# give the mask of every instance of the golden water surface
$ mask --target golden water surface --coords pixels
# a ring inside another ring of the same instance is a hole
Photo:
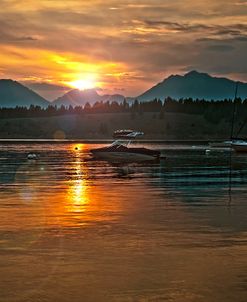
[[[91,160],[89,149],[99,146],[80,144],[7,144],[0,148],[0,294],[0,302],[55,301],[174,301],[182,302],[247,301],[247,156],[234,155],[233,164],[231,191],[229,196],[228,154],[219,152],[214,154],[206,155],[203,149],[185,149],[177,147],[155,146],[149,147],[162,149],[167,159],[158,163],[137,163],[120,164]],[[34,161],[25,159],[29,152],[39,153],[39,159]]]

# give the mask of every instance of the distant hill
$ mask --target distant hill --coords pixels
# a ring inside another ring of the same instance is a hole
[[[58,106],[63,106],[61,105],[68,106],[83,106],[87,103],[93,104],[96,102],[104,101],[103,102],[109,101],[111,102],[115,101],[117,102],[121,102],[124,100],[124,96],[116,94],[117,95],[100,95],[98,94],[96,89],[92,89],[82,90],[75,89],[68,92],[62,96],[53,101],[52,104]]]
[[[191,71],[183,76],[177,75],[172,75],[145,92],[136,98],[140,101],[146,101],[151,100],[155,98],[163,99],[169,96],[176,99],[182,98],[186,98],[190,97],[194,99],[219,100],[233,98],[235,90],[235,82],[226,78],[221,78],[213,77],[205,73],[201,73],[196,71]],[[247,83],[239,83],[238,96],[242,98],[247,98]]]
[[[0,81],[0,107],[14,107],[18,106],[29,107],[31,104],[43,107],[47,107],[50,103],[38,94],[19,83],[10,79],[3,79],[1,80]]]

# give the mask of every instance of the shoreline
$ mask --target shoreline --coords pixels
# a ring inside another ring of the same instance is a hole
[[[0,137],[0,144],[7,144],[28,143],[33,144],[37,143],[50,144],[48,143],[61,144],[69,144],[73,143],[82,144],[91,144],[110,143],[116,140],[114,139],[24,139],[20,138],[16,139],[1,139]],[[175,140],[147,139],[139,139],[137,140],[133,140],[132,143],[147,143],[155,144],[153,143],[160,144],[178,144],[176,143],[189,144],[193,143],[196,144],[206,144],[213,141],[218,142],[223,140],[225,139],[207,140],[196,140],[198,139],[190,140],[181,140],[173,139]]]

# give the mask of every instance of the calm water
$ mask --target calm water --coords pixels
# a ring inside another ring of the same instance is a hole
[[[205,147],[148,145],[152,148],[159,148],[167,156],[167,160],[151,164],[113,164],[102,161],[91,161],[89,150],[100,145],[66,144],[7,144],[0,146],[0,301],[10,302],[15,301],[62,301],[175,301],[182,302],[247,301],[247,155],[233,155],[232,190],[229,196],[229,152],[213,152],[205,155]],[[41,158],[37,161],[28,161],[25,156],[31,151],[39,153]]]

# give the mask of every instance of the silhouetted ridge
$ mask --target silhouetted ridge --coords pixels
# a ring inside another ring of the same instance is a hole
[[[10,79],[1,79],[0,82],[0,107],[14,107],[19,106],[28,107],[31,105],[45,107],[47,107],[50,103],[42,97],[30,89],[26,87],[18,82]]]
[[[159,83],[136,98],[141,101],[146,101],[151,100],[155,98],[162,99],[162,100],[169,96],[176,99],[185,98],[201,99],[212,100],[220,100],[232,98],[234,93],[235,87],[236,82],[228,79],[224,78],[213,77],[206,73],[201,73],[195,70],[194,70],[187,73],[183,76],[177,75],[172,75],[167,78],[163,80],[163,82]],[[247,83],[240,83],[238,96],[243,98],[247,98]]]

